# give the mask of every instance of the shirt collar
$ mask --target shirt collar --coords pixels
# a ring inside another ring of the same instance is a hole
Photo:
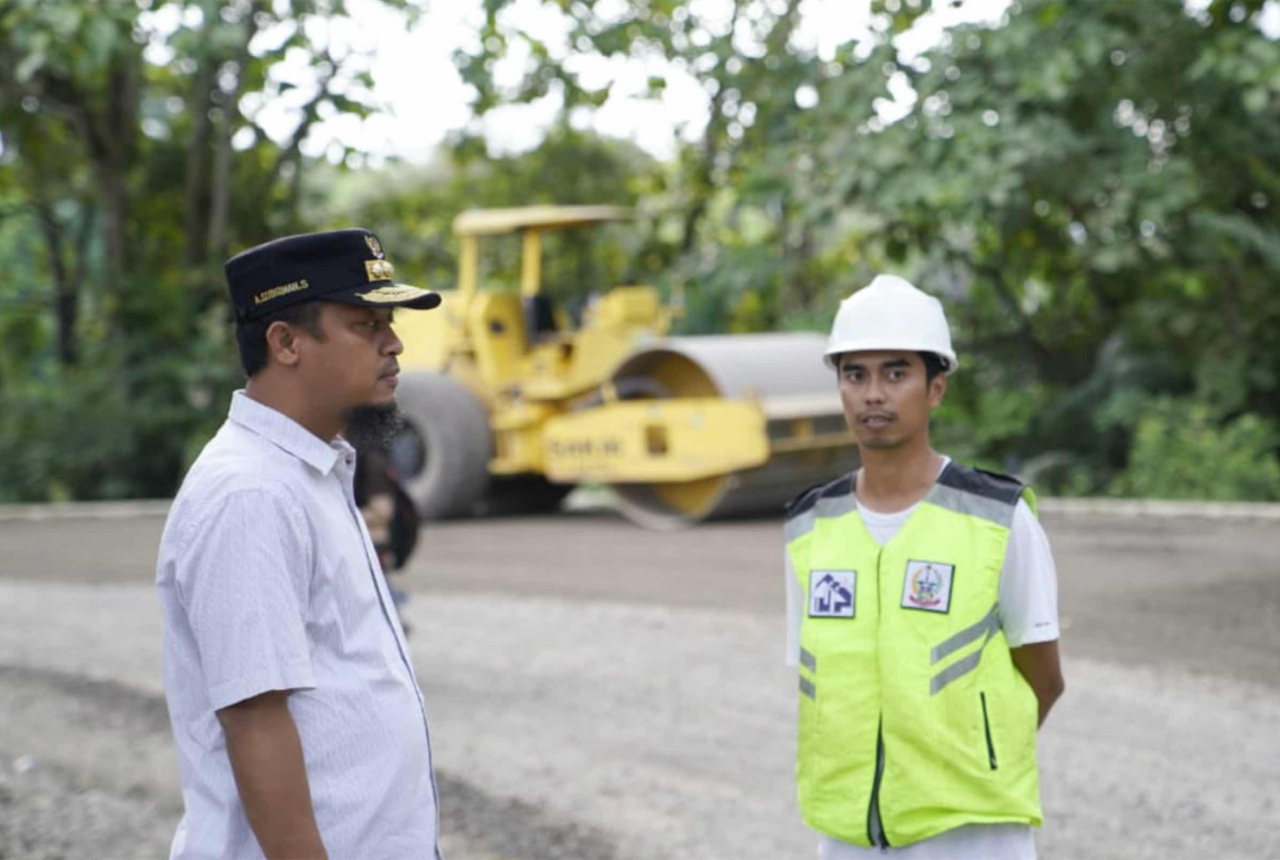
[[[333,443],[327,443],[284,414],[249,397],[243,389],[233,393],[228,419],[260,436],[301,460],[323,474],[328,474],[349,447],[339,436]]]

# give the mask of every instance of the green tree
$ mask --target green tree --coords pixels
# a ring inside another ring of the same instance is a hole
[[[708,17],[710,6],[653,0],[629,5],[545,1],[563,13],[574,53],[662,60],[690,71],[709,94],[710,119],[699,142],[684,147],[655,199],[680,223],[669,276],[690,281],[690,326],[695,330],[752,330],[799,324],[824,328],[838,299],[883,268],[908,274],[946,299],[968,369],[956,379],[947,410],[954,443],[975,459],[1033,471],[1053,488],[1103,491],[1127,466],[1134,433],[1152,390],[1194,397],[1223,423],[1246,413],[1274,419],[1280,411],[1280,256],[1280,187],[1280,44],[1258,28],[1264,0],[1216,1],[1195,15],[1173,0],[1028,0],[1013,3],[998,27],[956,26],[920,56],[903,56],[897,38],[940,4],[925,0],[875,0],[866,37],[839,46],[826,62],[794,41],[801,6],[786,2],[734,2],[727,21]],[[478,53],[459,53],[459,68],[477,90],[476,111],[558,95],[562,124],[597,108],[610,93],[588,89],[557,50],[518,30],[503,0],[494,0]],[[494,63],[523,39],[531,56],[522,84],[505,92],[493,80]],[[888,122],[883,105],[895,78],[915,92],[904,117]],[[1101,417],[1129,409],[1123,421]]]
[[[948,32],[940,45],[907,62],[885,45],[841,81],[850,93],[872,89],[885,74],[903,74],[917,94],[912,110],[899,122],[843,123],[845,98],[818,107],[829,133],[810,153],[826,193],[813,200],[811,218],[823,223],[851,206],[875,219],[864,240],[891,263],[948,298],[953,321],[973,372],[957,378],[956,416],[982,434],[994,390],[1038,392],[1017,434],[981,455],[1063,455],[1089,469],[1096,490],[1127,463],[1133,422],[1094,421],[1107,404],[1144,403],[1130,394],[1156,390],[1195,395],[1223,419],[1250,412],[1274,419],[1280,411],[1280,254],[1280,44],[1256,26],[1262,3],[1217,3],[1195,18],[1180,3],[1144,0],[1125,3],[1022,0],[997,28],[961,27]]]
[[[637,206],[652,186],[659,167],[650,156],[627,142],[607,140],[568,128],[557,128],[535,149],[517,156],[472,152],[461,158],[447,148],[438,153],[436,164],[414,171],[396,163],[381,171],[349,175],[318,216],[324,224],[375,224],[387,248],[393,248],[399,272],[442,289],[454,286],[459,246],[451,227],[456,216],[465,209],[541,204],[585,204],[605,202],[621,206]],[[669,262],[668,247],[653,235],[653,224],[643,222],[604,229],[552,232],[544,239],[543,278],[559,299],[581,299],[590,289],[662,275]],[[487,284],[519,284],[521,246],[518,238],[496,238],[481,243],[481,270]]]
[[[229,251],[302,226],[301,178],[309,166],[301,147],[322,112],[367,114],[371,81],[361,57],[308,37],[308,23],[336,20],[347,14],[343,0],[190,0],[181,3],[146,0],[10,0],[0,4],[0,236],[0,258],[13,263],[0,290],[4,358],[0,365],[0,495],[25,499],[167,494],[173,491],[192,438],[217,420],[233,378],[219,266]],[[263,107],[293,98],[294,127],[279,141],[257,125]],[[305,58],[307,71],[294,83],[275,71],[287,52]]]
[[[673,261],[668,278],[690,285],[687,329],[701,331],[719,330],[732,318],[734,327],[753,331],[783,324],[781,309],[805,309],[829,273],[814,264],[812,225],[802,217],[805,186],[792,177],[794,164],[781,154],[788,143],[813,140],[822,131],[807,120],[809,110],[839,73],[840,63],[823,63],[816,53],[795,41],[803,4],[796,0],[767,3],[739,0],[723,5],[656,0],[625,5],[587,0],[573,3],[543,0],[544,8],[559,10],[572,57],[519,28],[510,0],[485,3],[487,17],[477,52],[459,51],[456,57],[461,76],[476,89],[473,107],[478,116],[501,106],[551,98],[557,105],[557,126],[586,125],[611,96],[612,84],[594,88],[583,81],[584,59],[627,58],[655,69],[643,98],[660,100],[672,74],[691,75],[707,97],[707,124],[691,141],[683,138],[671,168],[654,176],[647,204],[656,221],[647,253],[655,253],[659,242],[669,246],[660,253]],[[497,84],[492,69],[520,43],[530,58],[520,82],[507,90]],[[458,141],[460,152],[475,151],[475,140]]]
[[[1155,498],[1260,501],[1280,501],[1280,461],[1275,452],[1279,440],[1273,424],[1249,413],[1224,423],[1205,404],[1192,400],[1163,397],[1153,400],[1137,421],[1127,470],[1114,479],[1108,489],[1112,495]]]
[[[956,26],[920,56],[905,56],[899,38],[939,4],[928,0],[873,0],[867,33],[821,56],[798,40],[805,5],[795,0],[541,1],[563,24],[564,44],[543,42],[520,28],[512,0],[487,0],[478,45],[455,56],[479,116],[508,104],[544,101],[556,111],[545,142],[522,156],[495,155],[471,132],[457,134],[433,166],[353,174],[341,143],[325,164],[304,156],[304,144],[323,112],[367,114],[370,82],[361,57],[340,53],[307,25],[345,16],[342,0],[0,0],[0,409],[0,498],[166,495],[194,444],[221,416],[235,379],[219,265],[228,252],[279,233],[355,221],[382,232],[406,275],[447,287],[455,275],[452,218],[463,208],[541,202],[612,202],[639,206],[647,219],[602,237],[566,233],[547,248],[547,279],[576,290],[630,280],[685,286],[687,332],[826,328],[837,301],[884,269],[910,276],[946,300],[964,360],[939,423],[943,445],[966,458],[1026,472],[1048,491],[1219,494],[1265,499],[1271,470],[1226,469],[1213,491],[1198,470],[1236,448],[1269,463],[1280,402],[1280,122],[1280,42],[1258,28],[1265,0],[1214,0],[1193,15],[1177,0],[1020,0],[996,27]],[[707,123],[695,135],[684,129],[673,160],[659,164],[629,144],[582,131],[614,92],[586,75],[589,61],[641,61],[654,71],[644,98],[658,99],[674,75],[691,75],[707,96]],[[484,269],[496,281],[514,280],[518,247],[489,242]],[[295,128],[273,140],[259,123],[265,105],[292,103]],[[529,58],[516,86],[499,87],[493,70],[519,46]],[[891,81],[915,94],[901,119],[886,120]],[[278,66],[287,51],[306,59],[308,77],[287,81]],[[1179,479],[1159,481],[1163,456]]]

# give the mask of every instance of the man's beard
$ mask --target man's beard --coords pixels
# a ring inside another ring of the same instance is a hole
[[[355,407],[347,411],[345,429],[343,434],[347,441],[357,449],[366,449],[373,448],[386,450],[406,422],[394,403],[378,405],[368,405]]]

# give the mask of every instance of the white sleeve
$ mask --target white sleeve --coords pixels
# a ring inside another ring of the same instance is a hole
[[[798,667],[799,663],[801,626],[805,600],[794,572],[789,553],[784,553],[785,557],[787,630],[785,661],[788,667]]]
[[[311,543],[299,515],[275,494],[261,490],[238,490],[217,502],[177,560],[176,581],[199,657],[210,707],[215,711],[270,690],[304,689],[314,687],[306,631]]]
[[[1047,537],[1038,520],[1024,501],[1019,499],[1015,511],[1005,560],[1001,575],[999,594],[1001,624],[1010,648],[1059,639],[1057,580],[1055,566]]]

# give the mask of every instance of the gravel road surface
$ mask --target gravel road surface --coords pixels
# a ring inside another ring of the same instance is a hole
[[[778,522],[740,521],[663,534],[642,531],[605,513],[432,524],[403,583],[412,593],[413,655],[430,708],[443,807],[443,842],[450,860],[537,858],[754,860],[814,857],[815,838],[798,822],[793,790],[794,673],[783,666],[781,543]],[[1047,823],[1038,836],[1041,858],[1280,859],[1280,530],[1274,525],[1174,519],[1047,518],[1059,566],[1067,691],[1041,736],[1042,786]],[[182,806],[159,675],[159,613],[151,583],[161,519],[0,522],[0,860],[163,858]]]

